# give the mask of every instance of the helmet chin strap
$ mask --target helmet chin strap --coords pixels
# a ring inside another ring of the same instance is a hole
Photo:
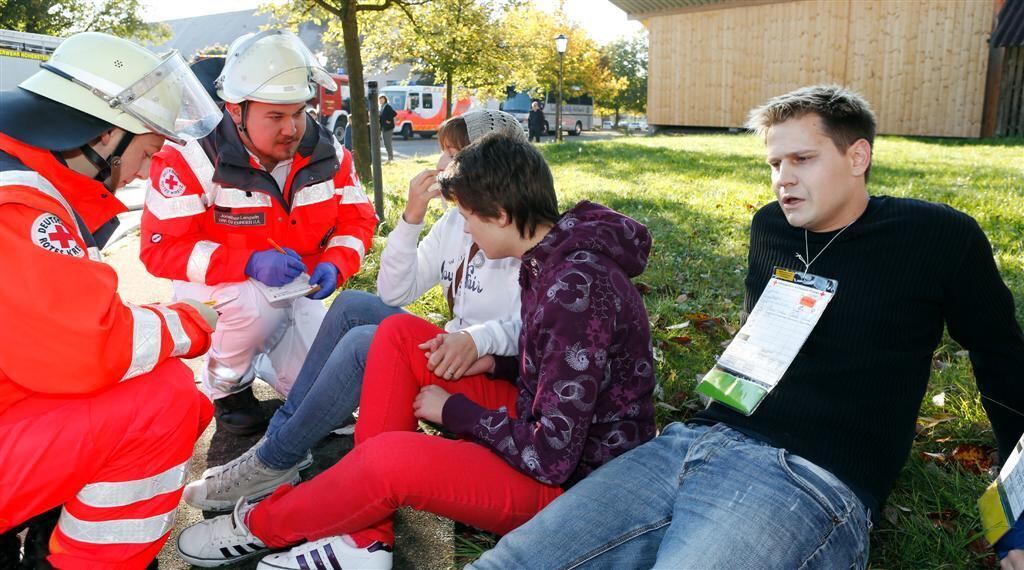
[[[111,190],[115,190],[110,186],[116,186],[117,181],[113,175],[120,175],[121,156],[125,152],[136,134],[124,130],[124,135],[110,154],[105,158],[101,157],[92,147],[87,144],[82,145],[79,149],[85,158],[97,168],[99,172],[92,178],[103,183]]]

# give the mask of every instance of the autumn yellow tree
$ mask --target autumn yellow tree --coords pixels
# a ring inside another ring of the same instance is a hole
[[[568,47],[564,57],[564,88],[568,94],[575,91],[587,93],[599,100],[612,94],[617,84],[609,69],[599,47],[586,31],[559,9],[552,12],[544,11],[532,4],[526,4],[509,11],[503,23],[508,32],[506,36],[507,50],[517,56],[509,75],[516,90],[547,94],[556,91],[558,82],[559,62],[554,40],[560,33],[568,37]]]
[[[407,10],[429,0],[294,0],[280,5],[266,5],[261,9],[272,13],[278,23],[297,29],[299,23],[308,22],[327,25],[322,41],[343,44],[349,83],[352,133],[353,137],[353,153],[357,172],[363,180],[371,180],[370,143],[368,128],[368,115],[363,72],[363,58],[360,46],[360,26],[365,26],[368,18],[374,19],[397,16],[397,10]]]

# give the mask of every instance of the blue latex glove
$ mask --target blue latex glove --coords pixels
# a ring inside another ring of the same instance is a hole
[[[305,271],[305,266],[302,262],[300,256],[293,250],[285,248],[287,254],[283,254],[273,249],[258,251],[252,254],[245,268],[245,274],[269,286],[279,287],[289,283]]]
[[[326,262],[320,262],[314,269],[310,277],[310,281],[311,285],[315,284],[320,286],[320,290],[307,296],[310,298],[318,300],[325,298],[335,291],[338,285],[339,272],[333,263]]]
[[[1024,519],[1024,515],[1021,516],[1010,530],[998,540],[995,546],[999,559],[1005,558],[1011,550],[1020,549],[1024,549]]]

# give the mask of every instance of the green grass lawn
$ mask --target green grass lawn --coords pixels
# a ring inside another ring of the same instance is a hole
[[[658,365],[659,424],[686,418],[701,406],[693,392],[696,377],[705,372],[739,323],[750,219],[757,208],[773,199],[761,143],[750,135],[722,135],[617,139],[612,141],[540,146],[553,170],[562,210],[585,198],[601,202],[645,223],[653,234],[654,246],[647,272],[636,280],[643,291],[650,316]],[[993,473],[973,473],[955,459],[968,452],[990,452],[995,443],[965,354],[949,337],[936,351],[934,371],[922,408],[918,437],[882,520],[872,533],[871,568],[956,568],[992,566],[994,559],[978,540],[980,530],[975,502]],[[999,267],[1016,300],[1018,322],[1024,321],[1024,140],[971,141],[882,137],[876,143],[870,193],[919,198],[948,204],[976,218],[990,238]],[[379,234],[386,237],[404,206],[408,180],[420,170],[433,166],[437,155],[418,160],[405,160],[385,167],[386,217]],[[436,289],[410,309],[439,323],[447,307]],[[373,291],[382,236],[353,286]],[[490,537],[469,532],[459,540],[463,563],[488,544]],[[725,326],[697,327],[706,316],[722,318]],[[440,206],[432,206],[428,224],[441,214]]]

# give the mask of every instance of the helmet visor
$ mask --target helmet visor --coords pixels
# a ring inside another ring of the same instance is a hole
[[[171,51],[159,66],[115,97],[116,105],[119,109],[137,119],[153,131],[179,143],[185,138],[202,138],[211,132],[222,119],[222,113],[217,105],[177,51]]]
[[[218,87],[225,92],[229,101],[251,100],[272,103],[295,103],[307,101],[315,94],[313,86],[318,85],[329,90],[336,90],[337,85],[325,68],[318,63],[316,58],[304,43],[292,33],[284,30],[267,30],[251,36],[242,41],[229,52],[223,71],[217,81]]]

